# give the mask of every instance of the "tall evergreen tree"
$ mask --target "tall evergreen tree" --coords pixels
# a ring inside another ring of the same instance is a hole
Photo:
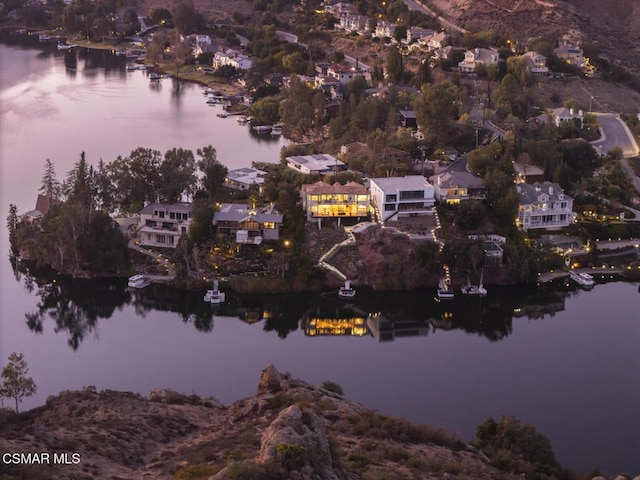
[[[61,194],[61,186],[60,182],[56,179],[55,168],[53,162],[48,158],[45,163],[45,170],[41,182],[41,186],[39,190],[41,192],[46,196],[53,199],[59,199]]]
[[[402,55],[398,48],[394,46],[390,49],[387,61],[386,68],[388,77],[390,82],[394,84],[398,84],[402,83],[405,73]]]

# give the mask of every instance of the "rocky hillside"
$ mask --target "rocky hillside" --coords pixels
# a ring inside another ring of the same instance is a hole
[[[225,406],[213,399],[181,395],[165,390],[153,391],[148,399],[136,394],[108,391],[98,393],[91,387],[79,392],[66,392],[48,399],[46,405],[12,418],[0,420],[0,449],[4,452],[80,453],[79,464],[53,465],[53,458],[44,464],[15,467],[0,463],[0,478],[5,479],[173,479],[311,479],[315,480],[396,479],[428,479],[459,478],[496,480],[516,478],[489,465],[486,458],[473,448],[441,431],[380,415],[329,390],[311,385],[282,373],[270,366],[263,371],[256,396]]]
[[[547,36],[579,43],[594,43],[600,47],[602,54],[635,71],[640,71],[640,0],[609,0],[605,2],[597,0],[433,0],[431,2],[458,25],[473,29],[493,29],[505,35],[522,35],[524,40],[540,36]]]

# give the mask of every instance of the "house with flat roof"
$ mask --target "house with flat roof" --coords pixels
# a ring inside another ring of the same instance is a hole
[[[218,239],[232,238],[236,243],[253,244],[260,244],[265,240],[279,240],[279,232],[283,222],[283,214],[279,213],[272,204],[264,207],[252,208],[247,204],[237,204],[222,204],[219,211],[214,214],[213,223]]]
[[[480,200],[486,199],[487,191],[483,179],[465,171],[447,171],[440,174],[429,177],[434,186],[435,197],[439,202],[452,203],[458,203],[465,200],[476,199]]]
[[[224,181],[224,185],[229,188],[237,190],[245,190],[250,188],[255,185],[261,187],[264,181],[264,178],[267,174],[267,172],[250,167],[244,167],[237,169],[228,171]]]
[[[137,232],[139,244],[143,246],[174,248],[176,247],[180,236],[188,234],[188,230],[193,218],[193,204],[184,202],[172,204],[154,203],[149,204],[140,211]]]
[[[337,182],[332,184],[319,181],[315,183],[302,185],[301,192],[302,205],[307,217],[307,221],[312,221],[317,220],[319,224],[322,218],[365,217],[369,214],[370,202],[370,194],[366,187],[356,182],[351,181],[343,185]]]
[[[516,225],[523,230],[544,228],[557,229],[569,226],[575,218],[575,214],[572,210],[573,206],[573,199],[564,193],[563,189],[557,183],[545,182],[531,184],[521,183],[516,185],[519,201],[518,212],[516,220]]]
[[[435,201],[434,188],[423,175],[412,175],[403,177],[371,178],[370,182],[371,201],[377,211],[379,220],[382,224],[389,221],[395,221],[403,217],[433,214]]]
[[[330,155],[326,154],[312,154],[314,155],[294,156],[286,157],[287,167],[291,168],[301,173],[308,175],[314,173],[325,174],[340,171],[347,169],[345,163]]]

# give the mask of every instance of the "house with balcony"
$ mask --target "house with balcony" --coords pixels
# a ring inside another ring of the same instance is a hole
[[[350,81],[358,77],[362,77],[366,78],[366,72],[361,69],[344,65],[337,64],[333,64],[327,68],[327,77],[336,81],[343,85],[347,85]]]
[[[396,221],[400,218],[404,217],[424,215],[430,215],[434,213],[435,196],[433,187],[423,175],[411,175],[405,177],[371,178],[370,183],[371,201],[377,211],[379,220],[382,224],[391,221]]]
[[[212,62],[213,68],[218,68],[225,65],[231,66],[239,70],[247,70],[251,68],[252,64],[252,60],[246,55],[234,49],[223,49],[215,52]]]
[[[278,240],[283,221],[283,214],[279,213],[273,205],[255,208],[251,208],[248,204],[222,204],[219,211],[214,214],[213,223],[218,239],[233,239],[236,243],[251,244],[260,244],[264,241]]]
[[[462,201],[474,199],[479,200],[486,199],[487,191],[483,179],[465,171],[447,171],[429,178],[433,182],[435,197],[440,203],[459,203]]]
[[[486,66],[498,64],[499,60],[499,53],[496,49],[475,48],[475,49],[466,51],[464,60],[458,63],[459,71],[466,73],[474,73],[477,67],[481,65]]]
[[[573,205],[573,199],[564,193],[563,189],[556,183],[546,182],[530,184],[522,183],[515,185],[519,196],[519,204],[516,225],[523,230],[536,229],[558,229],[569,226],[574,220],[576,214],[572,211]]]
[[[370,194],[366,187],[356,182],[351,181],[343,185],[339,183],[330,184],[320,181],[315,183],[302,185],[301,192],[302,205],[308,221],[317,221],[320,225],[322,218],[355,218],[368,216],[370,207]]]
[[[261,187],[264,181],[264,178],[267,174],[267,172],[250,167],[245,167],[228,171],[227,175],[224,180],[225,187],[237,190],[246,190],[254,186]]]
[[[286,157],[285,159],[288,167],[301,173],[307,175],[314,173],[317,173],[322,175],[340,171],[347,169],[345,163],[328,154],[312,154],[314,155],[294,156]]]
[[[526,63],[526,67],[529,72],[534,75],[542,75],[546,76],[549,72],[546,62],[546,57],[536,52],[531,51],[524,53],[523,57]]]
[[[401,42],[409,45],[416,42],[420,42],[421,43],[428,38],[434,35],[434,30],[430,29],[418,27],[411,27],[407,29],[406,37]]]
[[[438,32],[426,38],[426,45],[429,50],[435,51],[441,49],[446,46],[447,36],[443,30],[442,32]]]
[[[173,204],[151,203],[144,207],[139,213],[140,216],[137,229],[138,241],[140,245],[156,247],[175,248],[179,240],[180,236],[188,234],[188,230],[193,218],[193,207],[191,203],[177,203]]]

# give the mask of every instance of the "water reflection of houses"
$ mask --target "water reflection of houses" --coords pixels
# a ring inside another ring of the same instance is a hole
[[[303,315],[302,322],[304,330],[306,336],[365,336],[369,334],[364,313],[354,311],[348,308],[338,308],[334,311],[327,311],[326,309],[318,308],[312,311],[308,311]]]
[[[530,319],[543,319],[546,315],[554,316],[556,312],[564,311],[565,307],[565,300],[570,294],[570,292],[564,291],[550,291],[546,292],[542,292],[532,297],[527,298],[513,310],[513,316],[518,318],[521,317],[526,317]]]
[[[367,325],[372,335],[380,342],[393,341],[398,337],[405,337],[424,336],[428,335],[430,323],[426,321],[407,318],[393,317],[381,312],[368,314]]]

